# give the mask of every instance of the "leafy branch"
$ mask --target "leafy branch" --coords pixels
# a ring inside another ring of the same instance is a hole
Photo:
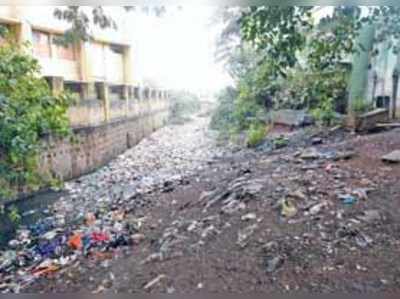
[[[10,196],[16,192],[28,189],[35,189],[48,182],[39,172],[39,157],[42,137],[49,133],[58,136],[67,136],[70,132],[69,121],[67,115],[67,109],[72,100],[68,94],[53,96],[45,79],[41,78],[39,65],[37,61],[26,53],[27,44],[20,45],[15,42],[13,38],[7,37],[7,43],[0,48],[0,197]]]

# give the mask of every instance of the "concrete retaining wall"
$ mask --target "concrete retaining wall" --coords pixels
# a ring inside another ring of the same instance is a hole
[[[41,173],[45,174],[50,173],[63,180],[75,178],[90,172],[104,165],[117,156],[136,144],[143,138],[164,125],[168,119],[169,109],[169,103],[167,99],[150,100],[143,100],[129,101],[129,105],[124,105],[125,101],[119,102],[123,105],[110,105],[111,120],[107,122],[99,122],[99,117],[89,118],[85,118],[91,115],[99,115],[101,112],[92,112],[101,109],[101,104],[97,105],[91,104],[89,110],[87,103],[80,104],[78,107],[71,107],[70,115],[75,115],[72,122],[75,126],[74,130],[74,134],[71,138],[61,139],[56,139],[50,136],[43,141],[45,150],[43,152],[40,159]],[[91,120],[98,124],[85,125],[83,119],[87,121]]]

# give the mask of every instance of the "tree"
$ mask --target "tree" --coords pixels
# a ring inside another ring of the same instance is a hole
[[[266,59],[270,60],[270,66],[273,72],[285,76],[286,68],[294,67],[297,61],[297,56],[299,52],[303,50],[306,43],[306,38],[305,33],[311,26],[312,7],[280,6],[264,6],[258,7],[252,6],[248,12],[243,13],[240,21],[242,35],[244,40],[250,42],[255,46],[257,50],[261,51]]]
[[[305,49],[308,53],[308,61],[316,68],[327,68],[343,60],[345,56],[358,51],[370,51],[377,55],[377,48],[366,49],[358,39],[362,27],[373,24],[376,29],[373,38],[374,45],[387,40],[389,46],[395,53],[399,53],[400,29],[399,25],[400,19],[400,8],[389,6],[366,7],[352,6],[336,6],[332,14],[321,19],[319,23],[314,22],[313,15],[318,7],[306,7],[262,6],[260,7],[253,7],[247,12],[243,13],[240,21],[243,39],[253,44],[258,50],[263,52],[266,59],[271,58],[275,61],[275,70],[283,75],[287,69],[293,67],[298,62]]]
[[[0,176],[0,197],[9,195],[23,187],[35,189],[45,183],[49,183],[38,172],[39,153],[41,148],[41,138],[48,133],[57,136],[67,136],[70,130],[67,112],[71,99],[67,94],[61,94],[57,96],[52,95],[45,79],[41,78],[39,74],[39,63],[25,52],[26,44],[20,46],[9,36],[6,43],[0,47]]]
[[[76,43],[82,41],[90,41],[93,37],[90,31],[90,26],[94,25],[99,27],[102,29],[110,28],[117,29],[117,25],[114,19],[107,15],[103,7],[104,6],[96,6],[92,7],[90,12],[82,6],[69,6],[62,8],[56,8],[54,11],[54,15],[57,19],[65,21],[71,24],[70,28],[66,30],[63,36],[56,39],[57,42],[62,45],[66,45],[72,43]],[[148,14],[152,11],[159,17],[163,16],[166,12],[165,6],[143,6],[141,8],[144,13]],[[139,7],[135,6],[122,6],[126,12],[137,11]]]

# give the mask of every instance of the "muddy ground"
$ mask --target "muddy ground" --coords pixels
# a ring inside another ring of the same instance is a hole
[[[133,245],[89,257],[81,256],[73,263],[56,272],[41,277],[22,291],[31,292],[120,292],[191,293],[200,291],[233,292],[266,291],[316,291],[320,292],[347,291],[357,292],[374,291],[394,291],[400,289],[400,183],[400,164],[386,164],[381,161],[381,156],[400,147],[400,130],[386,131],[362,136],[341,130],[322,133],[316,127],[289,134],[289,145],[273,151],[262,146],[255,150],[232,148],[218,148],[215,141],[208,131],[206,118],[198,118],[191,123],[162,129],[175,137],[167,147],[159,131],[131,152],[116,161],[125,165],[128,156],[132,165],[127,168],[122,185],[129,184],[131,177],[138,176],[139,166],[134,161],[139,149],[146,150],[146,160],[151,162],[146,169],[139,169],[150,175],[153,169],[158,176],[180,175],[178,180],[162,180],[162,188],[148,189],[130,200],[142,203],[125,214],[126,221],[140,222]],[[178,168],[185,163],[185,169],[172,174],[167,171]],[[173,160],[167,160],[160,151],[168,151]],[[103,183],[110,175],[105,174],[98,186],[102,189]],[[70,189],[76,189],[82,181],[78,180]]]

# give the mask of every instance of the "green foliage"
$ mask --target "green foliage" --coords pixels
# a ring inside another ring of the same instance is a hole
[[[218,106],[213,115],[211,123],[211,128],[219,130],[221,136],[232,138],[238,135],[242,132],[246,132],[251,145],[257,140],[257,131],[266,113],[267,103],[270,95],[273,91],[272,84],[268,85],[264,83],[269,81],[270,75],[268,63],[262,61],[257,53],[245,44],[243,47],[235,50],[230,57],[226,66],[229,72],[236,81],[236,88],[229,87],[222,91],[218,98]]]
[[[0,196],[8,196],[22,188],[37,189],[41,184],[45,183],[38,173],[38,157],[40,150],[40,139],[47,134],[54,134],[58,136],[65,136],[70,133],[69,122],[66,114],[70,101],[69,95],[64,94],[53,96],[45,80],[39,77],[39,66],[37,61],[26,53],[26,45],[18,45],[10,38],[8,43],[0,48]]]
[[[241,23],[242,35],[245,40],[253,43],[257,49],[262,50],[266,59],[271,59],[270,64],[271,71],[275,75],[285,75],[287,68],[294,67],[297,62],[297,55],[304,47],[306,43],[306,38],[303,32],[307,30],[312,24],[311,15],[312,7],[282,6],[253,6],[249,11],[244,13],[241,19]]]
[[[82,6],[67,6],[60,8],[55,8],[53,15],[56,18],[70,24],[70,28],[64,32],[63,36],[55,38],[55,42],[61,45],[65,46],[83,41],[89,41],[93,39],[92,30],[92,25],[101,29],[106,29],[110,28],[115,30],[118,29],[115,20],[107,14],[103,6],[92,6],[90,11],[88,11],[88,7]],[[150,12],[154,12],[157,17],[162,17],[166,12],[165,6],[142,6],[141,10],[148,15]],[[126,12],[137,11],[137,6],[122,6]]]
[[[355,20],[360,20],[360,9],[356,7],[336,7],[332,16],[324,18],[318,24],[314,22],[312,12],[314,7],[295,7],[263,6],[252,8],[243,14],[241,21],[242,36],[245,43],[250,42],[256,50],[257,63],[248,64],[251,68],[246,75],[239,80],[239,89],[244,98],[253,98],[258,103],[268,108],[311,109],[324,123],[330,123],[335,115],[335,109],[343,112],[347,93],[348,72],[343,63],[343,59],[354,51],[354,39],[360,26]]]
[[[251,99],[247,98],[241,94],[239,94],[239,98],[236,100],[235,109],[233,115],[235,119],[237,128],[239,130],[246,130],[250,128],[254,123],[259,123],[265,113],[265,111],[262,106],[255,101]]]
[[[253,98],[250,97],[251,93],[247,93],[248,91],[243,89],[239,91],[231,87],[228,87],[220,93],[221,94],[217,97],[218,105],[213,114],[210,125],[212,129],[218,130],[220,134],[220,137],[236,140],[238,135],[242,132],[246,132],[249,146],[257,145],[259,139],[265,137],[265,128],[262,119],[265,114],[265,108],[261,105]],[[263,134],[260,133],[260,126],[263,127]],[[264,135],[261,138],[260,135]]]
[[[247,143],[248,147],[254,147],[260,144],[264,139],[266,135],[266,128],[264,124],[260,123],[252,123],[247,133]]]
[[[293,109],[315,109],[327,101],[333,101],[334,105],[334,109],[345,112],[346,96],[347,92],[348,72],[345,68],[337,67],[337,69],[330,71],[322,71],[314,70],[308,67],[296,68],[288,72],[287,79],[276,81],[280,84],[280,88],[274,98],[274,108]]]
[[[199,111],[201,107],[200,100],[198,96],[190,92],[182,91],[177,91],[171,94],[170,101],[170,119],[172,122],[179,123],[185,122],[191,115]]]
[[[7,27],[2,24],[0,24],[0,37],[7,37],[7,36],[9,33],[9,31]]]
[[[221,132],[227,132],[235,126],[235,119],[234,115],[235,111],[235,101],[237,97],[237,92],[234,88],[228,87],[220,92],[220,93],[217,97],[218,104],[216,109],[214,111],[211,119],[210,126],[212,129],[217,130]]]
[[[289,140],[283,136],[280,136],[278,137],[273,140],[273,144],[275,149],[278,149],[288,146],[289,142]]]
[[[22,217],[19,212],[18,208],[15,206],[11,206],[9,211],[8,216],[10,220],[13,224],[17,225],[21,222],[22,218]]]
[[[316,7],[280,6],[259,6],[240,10],[241,16],[238,21],[234,13],[221,39],[230,50],[227,61],[227,69],[236,82],[237,94],[233,95],[226,93],[219,97],[219,105],[212,124],[217,124],[227,132],[253,129],[259,120],[260,112],[273,108],[310,109],[317,119],[327,125],[333,124],[337,111],[345,113],[348,94],[349,70],[343,62],[357,51],[366,51],[356,41],[360,33],[360,28],[367,23],[376,23],[378,27],[378,41],[386,40],[388,46],[396,49],[396,45],[400,45],[400,30],[398,24],[400,17],[400,9],[393,7],[383,7],[335,6],[332,15],[324,17],[318,22],[313,18]],[[366,111],[367,107],[350,107],[356,111]],[[231,48],[234,40],[241,37],[240,44]],[[239,22],[240,32],[238,37],[237,24]],[[225,128],[235,128],[230,130]]]
[[[323,102],[316,108],[311,110],[312,115],[313,115],[316,120],[322,122],[322,124],[327,125],[329,125],[328,126],[332,124],[335,118],[335,111],[333,107],[332,101],[328,99],[324,102]]]
[[[354,112],[356,114],[362,114],[372,110],[373,108],[373,104],[367,102],[361,98],[357,98],[356,100],[352,102],[352,108],[351,106],[352,112]]]
[[[110,28],[116,29],[117,27],[115,21],[110,17],[106,15],[102,6],[96,6],[92,8],[91,19],[88,15],[82,8],[81,6],[68,6],[64,8],[56,8],[54,11],[54,17],[60,20],[66,21],[71,24],[71,28],[66,31],[63,36],[54,39],[59,44],[65,46],[69,44],[78,43],[81,41],[88,41],[92,39],[92,36],[90,30],[90,25],[93,24],[103,29]]]

